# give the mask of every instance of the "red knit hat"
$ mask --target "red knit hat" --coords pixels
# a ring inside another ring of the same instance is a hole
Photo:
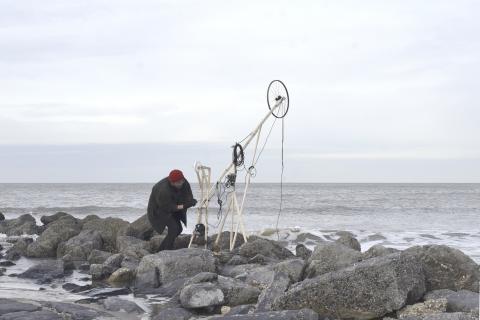
[[[181,180],[185,178],[184,177],[182,171],[178,170],[179,169],[175,169],[171,171],[168,178],[170,182],[172,182],[173,183]]]

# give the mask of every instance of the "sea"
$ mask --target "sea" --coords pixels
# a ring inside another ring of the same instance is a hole
[[[242,218],[248,234],[258,234],[285,242],[290,248],[294,248],[299,236],[311,235],[325,239],[336,239],[338,231],[350,231],[360,241],[363,251],[376,244],[402,249],[416,245],[438,244],[451,246],[462,251],[480,264],[480,184],[413,184],[311,183],[252,183],[246,193]],[[149,196],[154,183],[102,183],[28,184],[4,183],[0,186],[0,210],[8,220],[26,213],[34,215],[40,225],[40,217],[62,211],[80,218],[93,214],[102,217],[117,217],[132,222],[145,214]],[[217,233],[222,217],[226,216],[226,223],[223,230],[230,230],[232,214],[227,211],[226,196],[236,195],[240,205],[243,199],[244,184],[237,184],[234,188],[220,189],[211,197],[208,213],[209,234]],[[191,208],[188,213],[188,224],[183,233],[190,233],[196,223],[198,210]],[[192,183],[192,190],[197,199],[201,198],[198,184]],[[218,201],[219,197],[222,202],[221,210]]]

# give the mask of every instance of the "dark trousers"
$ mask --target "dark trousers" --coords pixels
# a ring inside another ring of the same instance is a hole
[[[176,214],[174,213],[167,218],[166,223],[168,230],[167,236],[165,237],[160,246],[159,251],[166,250],[172,250],[174,245],[174,242],[176,238],[183,230],[180,220],[180,217]]]

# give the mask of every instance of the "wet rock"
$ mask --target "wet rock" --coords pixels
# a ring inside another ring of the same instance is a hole
[[[93,250],[100,250],[103,245],[103,241],[101,236],[99,232],[95,230],[82,230],[79,234],[71,238],[62,245],[57,249],[57,257],[60,257],[66,254],[70,254],[74,261],[86,261]]]
[[[73,216],[67,213],[63,212],[58,212],[52,215],[46,215],[41,217],[40,220],[44,225],[48,225],[48,224],[57,220],[63,217],[68,216],[72,217],[73,219]]]
[[[39,311],[30,312],[26,311],[22,311],[5,314],[0,316],[0,320],[63,320],[63,317],[58,314],[48,310],[41,310]]]
[[[316,246],[308,262],[305,272],[305,276],[308,278],[312,278],[329,272],[336,271],[355,264],[362,260],[363,257],[361,253],[357,251],[340,244],[332,242],[324,242],[326,243],[321,243]]]
[[[224,295],[222,291],[218,287],[213,284],[209,283],[199,283],[186,286],[181,290],[180,295],[180,300],[182,307],[187,308],[201,308],[219,305],[224,302]]]
[[[11,260],[17,260],[22,256],[26,256],[27,249],[29,245],[33,242],[33,239],[29,237],[21,237],[15,242],[13,246],[6,251],[6,253],[5,258]]]
[[[401,319],[403,320],[477,320],[478,316],[466,313],[456,312],[458,313],[439,313],[422,316],[416,317],[418,316],[408,316]],[[384,318],[384,320],[388,319]]]
[[[134,237],[128,236],[118,236],[116,240],[116,247],[119,252],[129,256],[135,257],[140,259],[144,256],[150,254],[151,247],[150,243]]]
[[[18,274],[18,277],[21,278],[36,279],[40,283],[47,283],[55,279],[64,277],[65,273],[64,265],[63,261],[59,259],[60,260],[51,260],[43,261],[37,264],[30,267],[22,273]]]
[[[478,315],[479,309],[479,293],[474,292],[466,290],[461,290],[457,292],[447,289],[442,289],[429,292],[424,296],[424,300],[428,301],[433,300],[444,299],[447,301],[446,312],[476,312]]]
[[[75,263],[71,255],[67,254],[68,255],[65,255],[61,258],[63,262],[64,266],[64,270],[73,270],[77,267],[75,267]]]
[[[108,282],[111,283],[115,284],[122,283],[129,283],[134,280],[135,275],[133,271],[131,269],[125,268],[120,268],[116,270],[116,271],[112,273],[108,279]]]
[[[427,291],[442,289],[449,289],[457,291],[463,289],[479,292],[479,287],[480,273],[478,265],[469,257],[459,250],[443,245],[427,245],[425,246],[417,246],[406,249],[405,252],[414,255],[421,263],[423,267],[426,279],[426,285]]]
[[[94,280],[102,280],[109,276],[110,273],[108,271],[104,266],[103,264],[91,264],[89,267],[89,273],[91,276],[93,281]]]
[[[158,235],[154,235],[149,241],[150,245],[150,249],[152,253],[156,253],[159,252],[161,243],[162,243],[166,236],[165,234],[160,235],[156,234]]]
[[[39,229],[33,216],[29,214],[25,214],[13,219],[7,219],[0,221],[0,233],[4,233],[8,236],[17,236],[25,234],[39,234]]]
[[[191,235],[185,234],[180,234],[175,240],[173,249],[176,250],[185,248],[189,248],[188,247],[190,240]]]
[[[169,308],[161,310],[157,315],[152,318],[152,320],[186,320],[190,319],[193,315],[190,311],[187,310],[182,308],[175,307],[173,308]]]
[[[0,261],[0,266],[5,267],[12,266],[16,264],[11,261],[7,260],[5,261]]]
[[[232,315],[228,315],[228,314],[220,319],[227,320],[265,320],[269,319],[282,320],[319,320],[318,314],[314,311],[310,309],[301,309],[299,310],[287,310],[277,311],[263,312],[248,314],[238,315],[240,314]]]
[[[116,270],[121,267],[121,264],[124,258],[124,255],[120,253],[118,253],[109,257],[103,264],[103,265],[106,269],[108,273],[109,274],[113,273]]]
[[[399,252],[397,249],[384,247],[383,245],[377,244],[368,249],[364,254],[364,259],[369,259],[374,257],[378,257],[388,255],[392,253]]]
[[[349,233],[343,233],[339,236],[341,237],[335,241],[335,242],[346,246],[352,249],[360,252],[361,250],[361,246],[359,242],[354,236],[353,234]]]
[[[0,268],[0,276],[3,276],[4,274],[7,270],[6,268]]]
[[[84,291],[89,290],[93,287],[90,285],[80,285],[72,283],[66,283],[62,285],[62,287],[63,289],[70,292],[75,293],[83,292]]]
[[[336,271],[327,273],[312,279],[307,279],[294,285],[285,293],[274,301],[273,309],[296,309],[304,307],[312,308],[322,316],[340,318],[373,319],[402,308],[405,304],[417,302],[423,295],[425,291],[425,281],[421,266],[413,255],[399,253],[383,257],[370,259],[353,266]]]
[[[0,214],[0,221],[4,221],[5,219],[5,217],[3,213],[1,211]]]
[[[138,267],[139,263],[140,263],[140,259],[130,256],[124,256],[124,257],[121,263],[120,267],[125,268],[127,268],[135,272]]]
[[[19,302],[13,299],[0,298],[0,315],[4,315],[10,313],[23,311],[28,312],[32,312],[40,310],[41,308],[40,306],[28,303]]]
[[[79,234],[82,226],[80,221],[77,219],[69,216],[65,216],[49,224],[44,232],[38,237],[36,241],[30,244],[27,249],[27,256],[39,258],[42,257],[57,257],[57,248],[60,243],[69,239]]]
[[[142,314],[146,312],[141,308],[134,302],[123,299],[116,297],[109,297],[104,300],[103,301],[102,303],[106,310],[113,311],[123,311],[127,313],[131,313]]]
[[[105,251],[93,249],[90,253],[87,259],[90,264],[103,264],[109,257],[113,255],[113,253]]]
[[[95,230],[99,232],[102,238],[104,243],[103,250],[106,251],[114,252],[116,247],[116,240],[117,236],[121,235],[125,235],[126,230],[130,224],[127,221],[117,218],[108,217],[103,219],[97,217],[93,217],[83,223],[83,230]]]
[[[215,259],[212,252],[206,249],[190,249],[168,250],[157,253],[144,256],[140,262],[136,274],[135,286],[148,288],[157,287],[161,284],[164,284],[174,280],[195,275],[201,272],[216,272]]]
[[[312,253],[312,250],[308,249],[305,245],[301,244],[298,244],[295,249],[296,251],[295,255],[300,258],[307,260],[309,259]]]
[[[279,260],[282,260],[295,257],[293,253],[287,249],[283,247],[276,242],[271,240],[259,238],[253,241],[243,244],[239,249],[239,254],[245,257],[252,258],[258,254],[262,254],[264,256],[272,258]]]
[[[46,306],[53,309],[57,312],[70,316],[72,319],[91,320],[99,318],[102,316],[102,313],[93,309],[80,305],[72,303],[56,302],[50,302],[45,304]]]
[[[106,297],[113,296],[130,294],[131,290],[126,287],[122,287],[124,288],[94,288],[90,290],[81,293],[90,297]]]
[[[218,276],[217,283],[218,287],[220,288],[224,295],[224,302],[226,305],[233,306],[255,303],[260,295],[260,290],[257,288],[239,281],[231,278],[222,276]]]

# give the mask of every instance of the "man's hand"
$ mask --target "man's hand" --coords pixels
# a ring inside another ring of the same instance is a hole
[[[183,210],[184,209],[184,205],[182,204],[178,205],[177,206],[177,210]]]

